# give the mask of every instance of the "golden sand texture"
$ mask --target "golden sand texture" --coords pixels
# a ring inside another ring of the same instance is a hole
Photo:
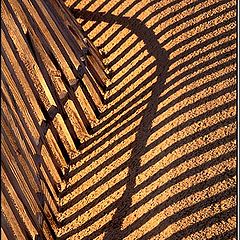
[[[236,79],[236,53],[236,1],[196,0],[173,1],[137,0],[66,0],[66,5],[72,9],[75,16],[94,43],[104,53],[112,78],[106,94],[107,106],[91,138],[84,144],[79,154],[72,162],[68,176],[68,182],[61,199],[62,212],[58,217],[64,226],[58,232],[60,239],[101,239],[105,240],[166,239],[170,240],[181,239],[235,239],[235,225],[236,144],[235,136],[236,130]]]

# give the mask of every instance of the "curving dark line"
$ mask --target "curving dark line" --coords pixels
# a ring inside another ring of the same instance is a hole
[[[216,175],[205,181],[199,183],[195,185],[190,188],[180,192],[163,202],[158,205],[153,209],[149,212],[146,213],[122,231],[118,237],[119,240],[122,239],[132,232],[140,227],[157,213],[161,212],[163,210],[173,204],[195,193],[203,190],[214,185],[215,184],[228,179],[236,175],[236,169],[232,169],[217,175]],[[103,211],[87,221],[82,225],[63,235],[60,239],[65,239],[70,236],[79,232],[88,227],[98,220],[103,217],[115,208],[114,203],[112,203]],[[98,236],[111,226],[109,222],[88,236],[84,237],[83,240],[95,239]]]
[[[166,78],[168,75],[168,67],[170,63],[168,58],[168,54],[161,46],[153,31],[153,28],[147,28],[144,23],[135,18],[120,17],[107,13],[95,13],[91,17],[98,21],[116,22],[121,24],[123,28],[128,28],[137,35],[140,40],[144,41],[148,53],[155,58],[155,62],[151,64],[151,68],[156,66],[156,71],[147,82],[153,81],[155,77],[158,77],[156,81],[148,91],[152,92],[151,96],[147,100],[147,105],[145,109],[141,114],[142,118],[140,123],[136,130],[137,132],[135,142],[128,147],[132,150],[130,160],[125,163],[124,167],[128,167],[128,174],[127,178],[121,181],[120,185],[126,184],[126,189],[121,198],[107,208],[109,211],[117,208],[112,220],[100,229],[84,239],[91,239],[95,236],[97,231],[99,233],[106,232],[104,239],[109,240],[115,239],[115,235],[121,238],[121,236],[126,236],[128,231],[122,231],[121,226],[124,219],[133,209],[131,209],[132,199],[131,199],[136,190],[136,176],[146,168],[149,166],[149,162],[146,166],[140,167],[140,157],[153,145],[146,147],[146,143],[151,133],[151,123],[158,113],[157,108],[159,101],[162,97],[161,94],[166,87],[165,82]],[[88,226],[92,223],[96,221],[95,217],[78,228],[73,230],[64,236],[70,236],[69,234],[74,234],[76,231]],[[79,14],[86,16],[90,16],[92,13],[86,10],[81,11],[75,11],[75,16],[79,16]],[[201,131],[194,137],[187,137],[184,142],[194,139],[206,131]],[[231,118],[230,118],[222,122],[224,126],[236,120]],[[167,149],[167,152],[171,152],[175,147],[179,147],[177,143]],[[215,125],[208,128],[209,131],[217,130],[219,126]],[[166,151],[156,158],[153,159],[150,164],[160,159]],[[97,215],[97,220],[107,212],[105,211]],[[222,56],[210,61],[211,62],[219,61],[224,56]],[[136,229],[140,222],[136,221],[132,226]],[[230,87],[224,91],[232,91],[234,87]],[[162,137],[152,144],[154,145],[163,139]],[[216,181],[223,180],[219,176]],[[212,28],[206,30],[206,32],[212,31]],[[225,22],[225,24],[229,24],[231,20]],[[71,216],[66,223],[72,220]],[[202,32],[196,36],[202,36]],[[227,176],[221,175],[224,179]],[[180,194],[183,198],[186,195]],[[73,218],[75,218],[77,214],[74,214]],[[203,187],[206,185],[202,184],[200,185]],[[203,63],[200,67],[204,67]],[[203,86],[199,88],[203,90]],[[202,99],[199,103],[203,103]],[[175,197],[172,201],[176,201]],[[160,205],[157,209],[161,209]],[[173,51],[176,47],[170,50]],[[216,67],[221,69],[221,66]],[[229,54],[233,53],[231,50]],[[183,124],[184,127],[187,124]]]
[[[162,221],[154,228],[150,231],[138,239],[141,240],[145,240],[150,239],[154,236],[157,235],[163,231],[169,226],[174,223],[190,215],[210,206],[214,204],[216,204],[232,196],[235,196],[236,188],[237,187],[234,187],[227,189],[222,192],[219,193],[203,200],[183,209],[176,213],[166,218]],[[186,237],[186,235],[183,236]]]
[[[236,207],[232,207],[232,208],[226,210],[205,219],[199,222],[193,224],[188,227],[173,234],[173,235],[166,239],[167,240],[171,240],[182,239],[182,237],[186,237],[198,231],[202,230],[206,228],[206,226],[211,227],[213,224],[218,223],[223,221],[227,221],[230,218],[236,215]]]
[[[237,231],[235,227],[234,229],[227,231],[221,234],[216,235],[209,239],[207,240],[230,240],[237,239]]]
[[[170,92],[173,94],[179,89],[185,85],[204,77],[214,71],[218,71],[223,68],[229,66],[235,62],[235,59],[231,59],[233,60],[228,61],[223,64],[216,66],[205,71],[200,74],[192,79],[187,80],[186,84],[185,83],[181,84],[175,88],[169,92],[161,96],[161,101],[164,101],[169,95],[170,97]],[[124,107],[121,111],[126,111],[129,107],[130,106],[140,100],[142,94],[147,94],[150,90],[146,89],[143,93],[135,99],[133,100]],[[177,78],[172,79],[165,87],[166,88],[177,82],[179,79],[185,77],[188,73],[189,75],[189,71],[186,73],[184,72],[180,74]],[[211,63],[214,63],[226,57],[226,55],[222,56],[216,57],[210,60]],[[107,121],[105,121],[96,126],[94,130],[95,132],[102,128],[106,122]],[[191,68],[190,72],[194,72],[195,70],[200,68],[200,66],[203,67],[207,64],[205,63],[198,65],[192,69]],[[81,155],[76,159],[72,161],[72,163],[77,162],[79,157],[80,158],[84,157],[90,151],[88,151],[83,154],[79,154]],[[110,118],[108,118],[107,122],[111,121],[115,118],[118,113],[116,113],[108,117]],[[88,145],[94,141],[94,137],[86,142],[82,145],[83,147],[87,145]],[[141,86],[145,85],[150,82],[149,78],[142,83],[141,82]],[[232,32],[233,31],[230,31],[226,33],[228,34],[223,33],[223,37],[229,36]],[[123,121],[126,117],[122,116],[116,123],[113,124],[116,125],[119,121]],[[107,128],[103,133],[102,131],[98,137],[99,137],[103,135],[109,128]],[[135,109],[132,109],[125,115],[129,115]],[[111,110],[107,110],[103,115],[107,115],[110,111]],[[143,102],[139,104],[138,108],[142,106],[141,105],[145,104],[145,100],[143,104]],[[122,98],[118,104],[118,105],[122,103],[123,99]],[[213,38],[215,42],[215,40],[219,40],[219,38]],[[96,147],[100,145],[100,143],[93,148],[96,149]],[[209,43],[213,42],[212,38],[211,40]],[[189,53],[191,49],[187,51],[189,55]],[[195,47],[192,51],[196,50]],[[200,54],[199,57],[204,55]],[[175,69],[171,70],[171,74],[172,72]],[[207,40],[206,45],[208,42]],[[150,80],[152,77],[151,75]],[[73,175],[74,173],[70,174]],[[90,150],[93,151],[93,149]],[[190,61],[189,64],[191,63]],[[160,103],[160,98],[159,101]]]
[[[177,177],[170,180],[160,188],[158,188],[145,197],[140,201],[134,205],[129,209],[129,213],[131,213],[143,205],[151,199],[161,193],[168,188],[179,182],[183,181],[184,179],[189,177],[219,163],[235,156],[236,156],[236,151],[232,151],[215,158],[208,162],[196,167],[190,169]],[[178,159],[167,166],[165,168],[158,171],[153,175],[139,185],[134,189],[134,193],[136,193],[147,186],[152,183],[171,170],[177,167],[185,161],[185,159],[191,159],[194,157],[198,156],[207,152],[205,148],[203,150],[199,149],[196,151],[186,155]],[[88,204],[69,217],[64,219],[63,226],[67,222],[73,221],[77,216],[81,215],[86,211],[87,211],[102,201],[108,196],[109,196],[116,191],[126,184],[126,180],[125,178],[110,188],[93,201]],[[231,139],[230,137],[225,139],[221,139],[221,144],[228,143]],[[207,149],[208,151],[211,146],[217,147],[214,145],[209,145]],[[82,193],[82,198],[89,193]],[[74,202],[75,203],[82,199],[77,198]],[[71,205],[67,205],[66,208],[73,206]],[[90,192],[95,191],[92,188]],[[121,171],[119,168],[117,172]]]
[[[181,115],[209,101],[216,99],[224,94],[233,92],[235,90],[235,86],[233,85],[226,88],[211,95],[206,97],[199,100],[194,103],[184,107],[179,111],[175,112],[168,117],[162,121],[158,123],[158,125],[152,128],[151,133],[159,129]],[[162,143],[168,137],[173,134],[177,131],[181,130],[190,125],[213,115],[228,108],[235,105],[235,99],[218,107],[208,111],[191,119],[172,129],[164,134],[158,139],[158,143]],[[75,188],[79,186],[85,181],[91,177],[99,171],[114,161],[114,159],[118,158],[126,152],[133,145],[130,145],[126,148],[121,150],[115,155],[102,164],[98,166],[95,170],[90,172],[77,182],[68,189],[62,192],[62,196],[70,193],[72,188],[76,189]],[[120,138],[118,142],[115,142],[109,146],[105,151],[111,151],[117,144],[133,134],[137,131],[137,126],[130,131],[125,134]],[[221,78],[214,79],[211,83],[214,83],[207,86],[208,87],[215,86],[213,85],[234,76],[232,75],[236,73],[232,73]],[[69,173],[69,177],[73,176],[79,171],[85,168],[90,163],[86,162],[86,164],[84,164],[75,171]],[[177,102],[173,101],[161,110],[163,111],[158,111],[157,116],[164,113],[165,109],[172,107]],[[101,150],[90,162],[94,161],[104,153]],[[130,123],[131,123],[139,119],[141,116],[138,115],[132,119],[131,119]],[[116,134],[124,129],[125,123],[121,128],[117,130],[114,134]],[[184,97],[192,96],[188,94],[184,94]],[[195,93],[199,92],[197,88]],[[148,99],[142,103],[145,104]],[[182,99],[182,95],[178,98]],[[199,88],[202,89],[201,85]],[[106,139],[109,140],[109,138]]]
[[[127,212],[131,205],[132,201],[132,197],[136,183],[136,178],[138,174],[140,167],[140,158],[142,154],[140,150],[145,149],[148,138],[151,134],[151,124],[155,116],[159,102],[158,101],[159,96],[163,91],[169,64],[168,52],[164,49],[159,47],[159,43],[157,38],[151,28],[146,27],[144,23],[137,19],[125,17],[121,17],[116,19],[116,21],[120,21],[122,25],[128,28],[137,35],[139,39],[143,40],[147,48],[149,55],[154,57],[155,59],[154,63],[152,63],[156,68],[155,72],[152,76],[151,81],[155,81],[152,85],[151,89],[152,93],[148,101],[147,105],[145,109],[141,114],[142,118],[137,131],[136,138],[132,146],[132,150],[130,158],[132,160],[128,162],[127,166],[128,168],[128,175],[126,179],[126,189],[120,199],[117,203],[115,207],[117,208],[116,212],[109,224],[110,227],[106,230],[105,240],[110,239],[114,236],[118,235],[121,231],[121,226],[124,219],[127,215]],[[112,19],[117,17],[111,14],[108,14],[107,17]],[[106,15],[99,13],[104,19]],[[90,14],[93,13],[86,11]],[[158,78],[155,80],[154,78]]]

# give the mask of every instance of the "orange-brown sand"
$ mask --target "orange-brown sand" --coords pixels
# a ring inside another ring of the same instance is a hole
[[[105,56],[105,61],[108,65],[111,77],[106,95],[107,105],[93,135],[83,146],[70,167],[69,179],[61,200],[63,212],[57,218],[65,223],[58,233],[60,239],[144,240],[149,239],[170,240],[187,239],[235,239],[236,220],[235,215],[236,154],[235,135],[236,131],[235,104],[236,94],[235,65],[236,51],[236,1],[198,0],[167,1],[143,0],[66,0],[66,5],[72,8],[77,19],[94,43]]]

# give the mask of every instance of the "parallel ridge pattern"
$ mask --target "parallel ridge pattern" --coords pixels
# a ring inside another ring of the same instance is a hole
[[[58,234],[60,239],[102,239],[106,240],[135,239],[172,239],[236,239],[235,197],[236,171],[236,144],[235,140],[236,122],[236,1],[197,0],[171,1],[147,0],[67,0],[65,2],[94,43],[105,52],[113,77],[107,95],[108,107],[95,130],[93,137],[85,143],[79,156],[74,160],[67,177],[68,181],[66,189],[62,192],[60,221],[62,226]]]
[[[25,0],[3,0],[1,7],[1,34],[2,38],[1,61],[1,86],[2,116],[1,120],[2,126],[2,162],[1,166],[2,172],[2,206],[1,210],[2,224],[2,236],[8,239],[32,239],[38,236],[42,239],[54,239],[58,227],[57,216],[58,210],[59,192],[64,184],[63,177],[68,167],[69,162],[83,141],[89,138],[89,134],[97,122],[98,117],[104,106],[104,94],[107,82],[107,78],[100,54],[85,35],[78,24],[61,1],[47,0],[33,1]]]

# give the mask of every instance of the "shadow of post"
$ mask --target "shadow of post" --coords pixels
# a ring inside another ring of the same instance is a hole
[[[152,86],[152,93],[148,103],[145,109],[142,113],[142,117],[136,137],[135,141],[134,141],[129,163],[128,166],[128,175],[126,181],[126,189],[121,198],[117,203],[117,209],[110,223],[104,239],[107,240],[113,239],[113,236],[117,236],[121,237],[121,226],[124,219],[128,214],[128,210],[129,210],[132,204],[132,197],[135,193],[136,181],[137,175],[139,174],[141,157],[144,153],[144,150],[146,146],[148,138],[151,134],[151,124],[155,117],[155,114],[157,110],[158,104],[157,100],[162,91],[163,91],[165,79],[165,72],[160,72],[158,67],[156,71],[159,74],[156,82]]]
[[[167,208],[195,193],[227,179],[235,174],[235,169],[218,174],[205,181],[190,187],[183,191],[176,193],[165,201],[161,202],[130,224],[124,224],[125,219],[152,199],[178,183],[224,161],[236,154],[232,151],[190,169],[174,178],[170,178],[167,182],[160,186],[136,203],[132,200],[134,195],[167,173],[178,167],[185,162],[189,161],[225,144],[230,143],[235,137],[234,133],[209,143],[185,154],[171,162],[165,167],[160,169],[140,184],[136,185],[138,175],[148,169],[176,149],[199,138],[234,122],[234,117],[225,119],[176,141],[144,164],[140,163],[142,156],[174,134],[193,124],[234,106],[234,100],[214,107],[214,108],[187,120],[165,132],[151,143],[147,144],[150,134],[159,130],[171,121],[193,109],[217,99],[222,96],[233,92],[235,88],[233,84],[229,86],[197,100],[174,112],[152,127],[152,121],[172,107],[186,98],[191,97],[208,88],[212,88],[221,82],[233,77],[233,71],[227,73],[214,78],[181,94],[160,109],[158,104],[176,93],[184,87],[232,65],[235,60],[229,57],[234,53],[234,49],[226,50],[223,54],[219,54],[203,62],[198,60],[212,53],[233,45],[235,40],[219,43],[225,38],[233,34],[234,28],[206,39],[198,44],[192,46],[182,53],[168,60],[168,55],[178,49],[180,45],[176,44],[166,52],[162,47],[166,43],[173,40],[186,30],[182,30],[160,43],[158,39],[169,30],[188,20],[201,14],[207,9],[218,6],[226,0],[219,2],[174,22],[155,35],[153,31],[159,23],[168,20],[174,12],[155,22],[151,29],[145,26],[151,17],[149,16],[141,22],[138,18],[140,11],[130,18],[124,17],[125,9],[118,17],[108,13],[98,13],[100,6],[93,12],[82,10],[73,10],[75,17],[81,17],[85,23],[91,20],[96,22],[86,31],[91,32],[101,22],[109,23],[94,36],[95,41],[116,22],[121,27],[109,34],[101,46],[107,46],[124,29],[129,29],[128,33],[112,47],[107,56],[115,52],[134,34],[138,37],[125,48],[121,50],[119,55],[109,62],[113,66],[124,58],[123,64],[114,71],[116,75],[126,68],[125,72],[108,87],[113,89],[130,74],[146,62],[147,67],[139,71],[136,76],[124,82],[120,89],[112,94],[107,100],[112,103],[102,115],[107,117],[97,125],[95,129],[96,136],[86,142],[85,146],[89,146],[97,139],[104,137],[101,141],[96,143],[77,157],[74,161],[75,163],[102,146],[107,141],[112,142],[106,148],[104,147],[94,156],[69,173],[67,177],[69,179],[106,153],[113,150],[115,146],[130,136],[135,136],[135,141],[121,149],[112,156],[92,170],[72,184],[61,193],[63,197],[78,188],[95,174],[112,164],[126,152],[131,151],[130,158],[91,186],[78,194],[62,206],[62,211],[69,209],[119,173],[127,168],[128,175],[102,193],[96,198],[65,218],[61,223],[63,227],[80,217],[113,193],[125,185],[125,190],[122,196],[116,200],[111,202],[108,206],[85,221],[62,235],[59,239],[65,239],[81,232],[95,225],[100,220],[115,210],[112,218],[101,226],[101,224],[91,233],[87,236],[82,236],[84,240],[94,239],[101,235],[105,240],[112,239],[123,239],[146,223],[153,217]],[[142,235],[141,239],[149,239],[162,232],[171,224],[200,210],[205,206],[212,204],[214,198],[207,198],[198,203],[166,218],[150,231]],[[169,71],[168,66],[187,56],[192,52],[219,41],[217,45],[177,65]],[[129,57],[124,56],[141,41],[146,45],[140,49],[149,53],[132,66],[131,62],[138,56],[140,50]],[[186,45],[216,29],[220,24],[205,29],[181,41],[181,45]],[[111,137],[121,132],[135,121],[141,122],[135,126],[115,141]],[[229,8],[203,19],[201,24],[218,17],[233,9]],[[143,107],[143,111],[124,123],[110,134],[105,134]],[[231,189],[225,192],[214,196],[215,201],[219,201],[233,194]],[[175,76],[176,72],[187,65],[192,65],[193,61],[199,63]],[[221,23],[221,27],[231,24],[235,19],[231,18]],[[201,68],[200,73],[186,80],[186,76],[190,75]],[[138,81],[151,70],[151,75],[142,81]],[[186,28],[187,31],[196,27],[197,23]],[[209,221],[218,222],[214,215]],[[132,91],[127,91],[130,86],[136,86]],[[120,112],[122,113],[120,118],[114,120]],[[106,125],[110,125],[102,131],[98,131]],[[181,80],[180,84],[171,88],[176,83]],[[165,82],[169,76],[173,76],[169,81]],[[188,235],[185,230],[181,231],[184,235]],[[190,231],[201,230],[197,227]],[[141,101],[142,95],[147,97]],[[128,11],[133,4],[127,7]],[[111,114],[113,109],[118,110]],[[192,6],[184,6],[184,9]],[[117,99],[121,93],[121,99]],[[171,3],[176,5],[177,1]],[[183,11],[182,7],[178,12]],[[124,105],[124,101],[129,101]]]
[[[131,153],[130,160],[128,163],[128,175],[126,179],[126,188],[123,194],[117,202],[115,207],[116,209],[115,213],[105,230],[106,233],[104,239],[109,240],[114,239],[114,235],[121,239],[121,226],[132,204],[132,197],[135,193],[136,181],[141,165],[140,161],[147,143],[148,138],[151,134],[151,124],[154,119],[155,118],[159,102],[159,98],[164,89],[169,63],[168,53],[165,49],[161,48],[157,38],[154,33],[152,28],[148,28],[143,22],[136,18],[120,17],[115,16],[109,13],[95,13],[92,18],[92,12],[85,10],[80,11],[75,9],[73,12],[76,17],[88,18],[90,15],[92,20],[101,21],[111,23],[115,22],[123,27],[127,28],[141,40],[143,41],[150,57],[154,57],[154,61],[151,65],[155,67],[156,69],[149,82],[154,81],[151,87],[151,96],[148,101],[144,110],[141,114],[142,119],[141,119]]]

